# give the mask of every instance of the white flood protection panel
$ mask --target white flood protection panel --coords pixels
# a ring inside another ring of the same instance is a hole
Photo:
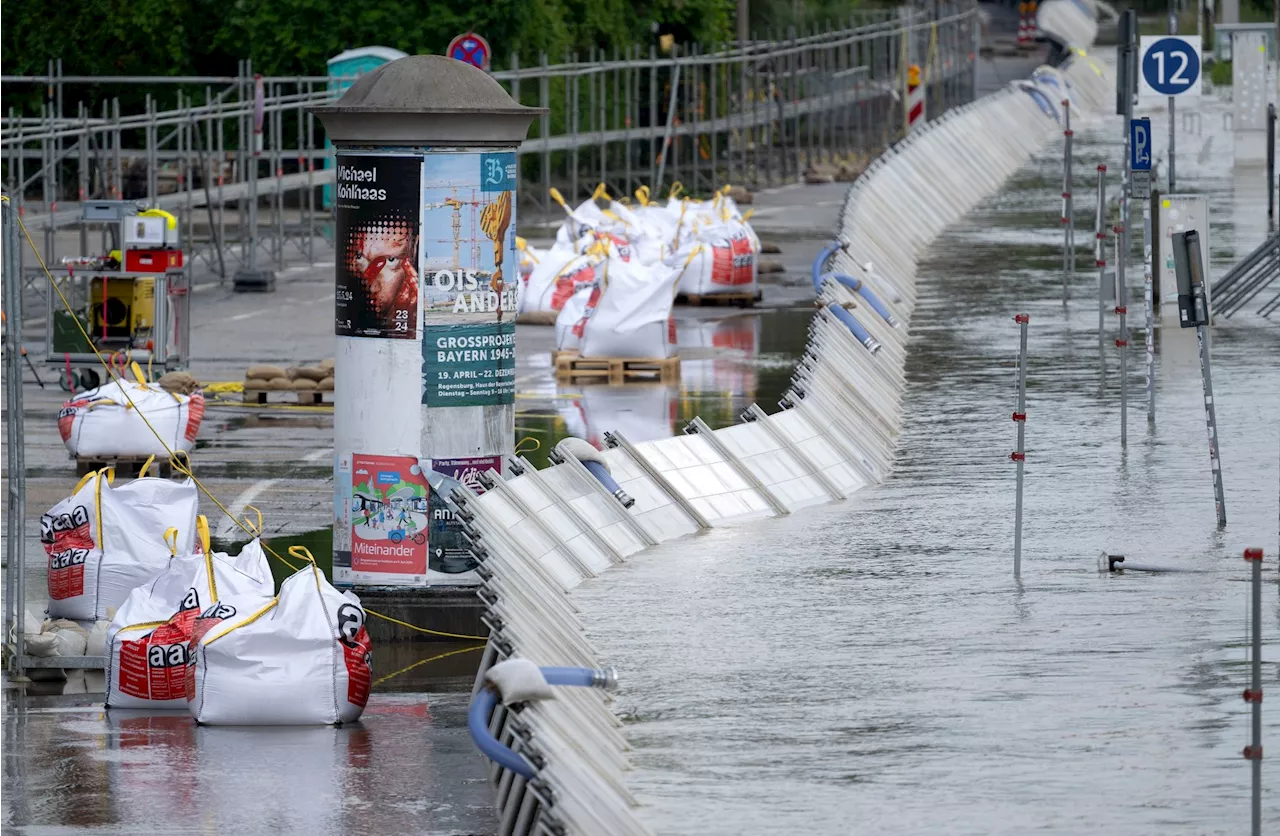
[[[819,311],[811,323],[808,346],[775,413],[753,406],[742,414],[743,424],[714,430],[695,418],[681,437],[631,441],[626,429],[582,427],[591,442],[607,447],[597,455],[588,447],[557,446],[556,465],[539,471],[517,458],[503,475],[492,469],[486,476],[487,494],[458,496],[462,519],[478,560],[490,639],[476,684],[477,699],[489,694],[486,673],[494,664],[520,656],[542,666],[579,666],[594,685],[608,682],[567,594],[573,587],[648,548],[704,529],[804,511],[808,506],[843,498],[889,477],[903,418],[904,367],[918,260],[940,232],[994,192],[1045,142],[1063,130],[1060,102],[1068,96],[1077,114],[1107,113],[1114,100],[1113,81],[1104,65],[1084,53],[1097,29],[1089,0],[1049,0],[1041,6],[1041,19],[1069,56],[1065,63],[928,122],[880,156],[849,189],[835,242],[822,252],[812,271]],[[488,729],[499,742],[530,757],[490,767],[507,832],[523,834],[545,830],[575,834],[646,834],[625,784],[626,742],[599,688],[555,688],[555,700],[526,702],[517,716],[499,704],[489,713]],[[551,792],[535,796],[524,789],[531,775]]]

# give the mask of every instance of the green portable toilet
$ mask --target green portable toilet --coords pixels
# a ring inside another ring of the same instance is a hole
[[[354,83],[354,77],[360,76],[394,60],[407,57],[407,53],[393,48],[381,46],[369,46],[344,51],[327,61],[327,76],[334,80],[330,81],[328,87],[334,101]],[[323,187],[322,202],[324,209],[332,208],[332,186],[327,185]],[[330,155],[325,158],[324,165],[325,169],[332,168],[334,158]],[[327,150],[332,147],[326,138],[325,146]]]

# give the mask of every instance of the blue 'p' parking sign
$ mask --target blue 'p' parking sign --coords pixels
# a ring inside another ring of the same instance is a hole
[[[1152,147],[1151,122],[1149,118],[1136,118],[1130,120],[1130,171],[1150,171],[1152,166]]]
[[[1200,95],[1201,87],[1201,62],[1199,48],[1194,38],[1175,36],[1143,36],[1141,40],[1141,94],[1161,96]]]

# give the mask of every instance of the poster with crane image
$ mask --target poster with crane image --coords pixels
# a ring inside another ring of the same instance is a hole
[[[420,173],[422,157],[338,154],[335,211],[335,242],[337,249],[335,300],[335,332],[338,336],[406,339],[417,339],[420,320],[419,285]]]
[[[515,318],[519,277],[515,243],[516,160],[514,152],[430,152],[423,157],[422,178],[421,241],[422,309],[422,402],[428,406],[476,406],[514,403],[515,387]]]

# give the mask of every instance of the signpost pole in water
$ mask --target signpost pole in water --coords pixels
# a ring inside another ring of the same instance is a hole
[[[1072,143],[1073,133],[1070,127],[1070,99],[1063,99],[1061,103],[1064,116],[1064,158],[1062,199],[1063,203],[1062,221],[1064,233],[1063,272],[1063,301],[1065,306],[1069,297],[1069,282],[1074,273],[1075,263],[1074,232],[1074,215],[1072,191]]]
[[[1206,343],[1206,329],[1210,323],[1208,302],[1206,297],[1198,231],[1194,230],[1174,234],[1171,240],[1171,248],[1175,263],[1178,293],[1179,323],[1182,328],[1196,327],[1197,333],[1197,344],[1201,368],[1205,415],[1218,528],[1224,528],[1226,524],[1225,500],[1211,376],[1210,360]]]
[[[431,488],[432,470],[481,491],[477,475],[500,467],[514,447],[514,318],[518,263],[514,249],[516,193],[515,152],[540,110],[517,104],[497,81],[467,60],[420,54],[392,61],[360,77],[335,104],[314,108],[336,149],[335,236],[334,579],[342,585],[417,586],[478,583],[457,519]]]
[[[1152,233],[1150,213],[1150,201],[1146,200],[1143,205],[1144,247],[1144,307],[1146,332],[1145,337],[1147,407],[1148,422],[1153,425],[1155,421],[1155,396],[1154,391],[1155,369],[1154,320],[1154,276],[1152,258]]]
[[[1098,293],[1098,331],[1100,374],[1100,386],[1105,386],[1106,368],[1105,326],[1106,282],[1106,239],[1105,226],[1107,213],[1105,183],[1106,166],[1101,164],[1097,166],[1097,203],[1095,241],[1095,263],[1099,274]]]
[[[1014,317],[1020,328],[1020,343],[1018,367],[1018,392],[1017,407],[1012,417],[1017,427],[1017,449],[1009,456],[1016,464],[1015,534],[1014,539],[1014,577],[1020,579],[1022,530],[1023,487],[1024,479],[1026,406],[1025,402],[1027,355],[1027,341],[1029,314],[1019,314]]]
[[[1124,239],[1123,228],[1117,228],[1116,242],[1117,250],[1117,273],[1115,313],[1119,316],[1119,334],[1114,343],[1120,352],[1120,376],[1121,418],[1120,439],[1122,448],[1127,446],[1127,355],[1128,341],[1127,312],[1127,291],[1123,267],[1124,255],[1119,251]]]
[[[1174,193],[1176,189],[1176,172],[1175,161],[1176,127],[1175,112],[1176,114],[1175,96],[1171,95],[1168,98],[1169,140],[1168,154],[1169,186],[1170,193]],[[1176,8],[1177,0],[1169,0],[1168,19],[1168,35],[1178,35],[1178,18]]]
[[[1251,833],[1255,836],[1261,835],[1261,774],[1263,750],[1261,741],[1262,725],[1261,713],[1263,694],[1261,677],[1262,573],[1263,549],[1252,548],[1244,550],[1244,559],[1251,564],[1251,685],[1243,693],[1243,700],[1251,705],[1251,743],[1243,751],[1244,757],[1251,762],[1252,784],[1251,813]]]

